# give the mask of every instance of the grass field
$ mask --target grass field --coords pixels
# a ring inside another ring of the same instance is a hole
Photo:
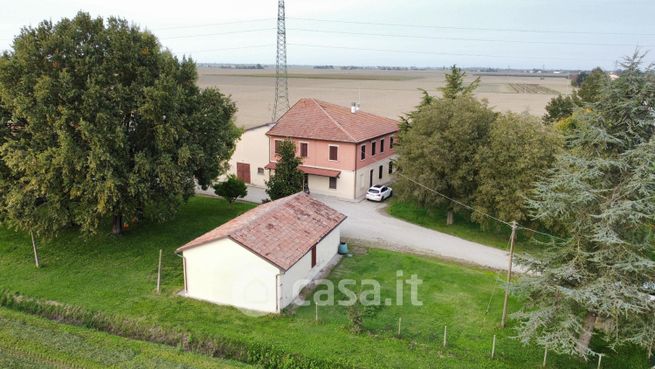
[[[229,362],[204,356],[179,351],[171,347],[122,338],[84,328],[66,325],[1,308],[0,309],[0,368],[13,369],[100,369],[107,368],[200,369],[217,369],[254,368],[237,362]]]
[[[420,101],[422,93],[419,89],[424,89],[435,95],[439,94],[438,88],[445,84],[444,70],[412,71],[354,70],[322,70],[292,66],[289,70],[289,99],[291,104],[304,97],[311,97],[346,106],[356,101],[360,102],[362,110],[394,119],[413,110]],[[238,107],[236,124],[247,128],[269,122],[271,117],[275,91],[275,81],[272,69],[256,70],[222,69],[218,68],[200,67],[198,86],[203,87],[217,87],[223,92],[232,96]],[[570,82],[565,76],[557,77],[547,76],[542,79],[536,76],[513,76],[483,75],[475,97],[487,100],[496,111],[528,112],[540,116],[545,113],[544,107],[550,99],[559,93],[569,93],[571,89]],[[474,77],[470,72],[467,78],[471,82]]]
[[[277,349],[311,358],[348,363],[361,368],[494,368],[527,369],[540,367],[543,353],[539,348],[522,346],[511,338],[512,329],[499,330],[498,323],[502,303],[501,276],[495,272],[427,258],[374,249],[357,248],[354,256],[343,260],[330,277],[335,281],[342,278],[364,279],[372,277],[381,283],[382,300],[395,297],[396,272],[401,269],[406,277],[416,273],[425,282],[418,289],[423,306],[391,305],[367,310],[363,320],[364,333],[352,334],[346,308],[341,306],[322,306],[318,308],[319,322],[315,321],[315,306],[308,306],[282,316],[249,317],[232,308],[181,298],[175,294],[183,287],[181,260],[172,253],[174,249],[250,207],[246,204],[227,205],[223,200],[197,197],[184,206],[176,220],[163,224],[139,224],[119,239],[107,234],[84,240],[71,232],[40,246],[44,268],[37,270],[33,267],[29,239],[26,235],[0,229],[0,287],[38,298],[52,300],[171,328],[182,328],[199,335],[218,335],[243,339],[258,344],[272,345]],[[603,367],[610,369],[631,369],[645,367],[639,356],[608,352]],[[550,368],[595,368],[595,363],[585,363],[550,354]],[[165,250],[162,295],[154,294],[158,250]],[[489,359],[493,334],[498,336],[496,360]],[[449,343],[447,348],[441,347],[443,325],[448,325]],[[512,298],[511,310],[519,309],[520,301]],[[401,335],[397,335],[398,318],[402,318]],[[402,296],[409,302],[409,288]]]
[[[389,214],[393,216],[421,226],[459,237],[467,240],[502,249],[508,249],[508,243],[511,232],[509,228],[501,230],[484,230],[477,224],[472,222],[468,216],[461,214],[456,214],[454,224],[450,225],[446,225],[446,210],[441,208],[435,208],[427,209],[410,202],[401,201],[395,198],[386,209]],[[525,250],[530,249],[529,243],[524,240],[519,238],[517,245],[517,250]]]

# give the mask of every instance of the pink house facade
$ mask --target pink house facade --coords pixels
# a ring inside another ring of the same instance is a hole
[[[394,170],[393,162],[396,156],[393,145],[397,142],[398,122],[391,119],[378,116],[355,109],[340,106],[313,99],[306,98],[298,101],[266,134],[269,138],[269,162],[265,169],[274,171],[278,157],[276,149],[281,141],[290,140],[294,142],[297,156],[302,159],[301,171],[305,174],[305,183],[310,192],[348,199],[357,199],[363,197],[370,186],[377,184],[385,184],[391,181]]]

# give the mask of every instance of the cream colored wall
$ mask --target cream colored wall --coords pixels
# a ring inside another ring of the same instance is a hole
[[[258,168],[264,168],[269,162],[269,139],[266,133],[273,125],[266,125],[249,130],[243,133],[229,162],[230,170],[229,168],[228,173],[236,175],[236,163],[239,162],[250,164],[251,185],[261,187],[265,187],[265,183],[269,178],[269,170],[264,169],[264,174],[258,174]]]
[[[214,242],[184,251],[183,255],[186,260],[186,276],[187,296],[194,298],[220,304],[230,305],[251,310],[267,312],[277,312],[277,275],[281,272],[278,268],[229,239],[225,238]]]
[[[306,254],[295,264],[281,276],[281,280],[282,284],[281,289],[282,293],[281,302],[282,309],[290,303],[296,298],[301,289],[315,277],[337,253],[340,240],[340,225],[339,225],[317,244],[317,263],[312,269],[311,264],[311,250]],[[301,282],[296,285],[297,280]]]
[[[329,189],[329,177],[318,176],[314,175],[309,175],[308,182],[309,188],[311,193],[316,194],[327,195],[347,199],[354,199],[354,171],[342,171],[337,179],[337,189]]]
[[[364,196],[369,187],[370,171],[372,169],[374,170],[373,179],[373,185],[380,184],[387,184],[393,180],[393,174],[388,174],[389,162],[396,159],[397,155],[387,156],[384,160],[376,162],[361,169],[357,170],[356,174],[357,182],[356,198]],[[379,179],[378,174],[378,169],[381,164],[383,167],[383,174],[382,179]]]

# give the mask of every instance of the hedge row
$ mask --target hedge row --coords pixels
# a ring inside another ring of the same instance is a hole
[[[185,351],[201,354],[213,357],[234,360],[249,364],[259,365],[268,369],[359,369],[352,364],[342,363],[311,358],[295,353],[288,353],[266,344],[254,343],[239,339],[222,336],[199,336],[190,332],[179,329],[167,328],[122,317],[109,315],[99,312],[88,311],[82,308],[59,303],[32,298],[5,290],[0,290],[0,306],[27,313],[64,323],[98,330],[118,336],[177,347]]]

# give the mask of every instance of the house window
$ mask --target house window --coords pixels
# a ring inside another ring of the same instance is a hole
[[[337,187],[337,178],[335,177],[330,177],[329,180],[329,188],[332,189],[336,189]]]
[[[385,141],[386,140],[382,139],[380,141],[380,153],[383,153],[385,148]]]
[[[338,146],[329,145],[329,160],[333,161],[337,161],[338,159]]]
[[[258,167],[257,170],[258,175],[264,175],[264,168],[260,167]]]
[[[372,157],[374,155],[376,155],[376,142],[372,142],[371,153]]]
[[[280,146],[282,141],[280,140],[275,140],[274,145],[274,150],[275,154],[280,154]]]
[[[364,143],[361,147],[361,151],[360,160],[365,160],[366,156],[366,146]]]
[[[389,162],[388,174],[392,174],[393,170],[393,162]]]
[[[379,168],[378,175],[379,179],[382,179],[383,175],[383,165],[380,165]]]
[[[317,262],[317,256],[316,249],[316,245],[312,247],[311,252],[311,267],[312,267],[316,266]]]
[[[300,143],[300,155],[302,158],[306,158],[308,155],[308,143]]]
[[[394,137],[392,136],[390,136],[390,148],[393,148],[394,144]]]

